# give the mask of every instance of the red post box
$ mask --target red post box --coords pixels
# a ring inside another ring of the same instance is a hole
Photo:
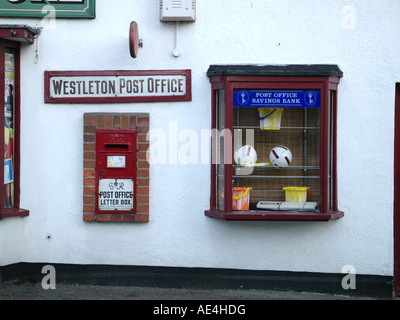
[[[102,130],[98,129],[96,132],[96,213],[136,213],[136,130]]]

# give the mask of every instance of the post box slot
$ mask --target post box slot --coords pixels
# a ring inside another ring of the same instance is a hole
[[[128,149],[129,145],[127,144],[106,144],[104,145],[106,149],[109,148],[127,149]]]

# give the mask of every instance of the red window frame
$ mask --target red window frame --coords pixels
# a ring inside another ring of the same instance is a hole
[[[319,212],[300,212],[258,211],[254,210],[244,211],[232,211],[233,163],[224,163],[224,210],[217,210],[216,188],[215,181],[217,174],[217,164],[211,163],[211,186],[210,209],[205,211],[206,216],[228,220],[295,220],[326,221],[343,217],[344,213],[338,210],[337,187],[337,91],[340,80],[340,75],[331,76],[323,72],[319,76],[316,70],[313,75],[306,74],[294,75],[295,72],[286,72],[283,66],[280,71],[275,69],[270,74],[262,75],[262,72],[254,69],[246,74],[241,65],[236,71],[233,66],[222,72],[217,71],[208,73],[212,88],[212,101],[211,105],[212,113],[212,129],[218,129],[215,116],[217,109],[217,90],[224,90],[225,94],[225,128],[233,132],[233,90],[238,89],[282,89],[286,90],[301,89],[320,90],[321,94],[320,156],[320,199]],[[329,165],[331,173],[331,191],[329,191]],[[214,145],[212,151],[212,159],[216,158]],[[284,74],[289,74],[282,76],[275,73]]]
[[[394,121],[395,125],[394,132],[394,204],[393,202],[394,220],[393,224],[394,242],[393,248],[394,256],[394,294],[396,297],[400,296],[400,200],[398,196],[400,189],[400,83],[396,83],[395,88],[395,117]]]
[[[5,49],[10,48],[15,49],[15,75],[14,98],[14,204],[12,208],[4,208],[4,183],[0,183],[0,219],[9,217],[24,216],[28,216],[30,211],[20,208],[20,127],[21,123],[20,94],[20,43],[6,40],[0,40],[0,88],[5,88],[5,81],[4,77],[5,69],[4,59],[5,55]],[[0,158],[3,163],[4,161],[4,143],[0,143]],[[0,89],[0,101],[5,101],[5,94],[4,89]],[[4,123],[4,104],[2,110],[0,113],[0,123]],[[0,130],[0,141],[4,141],[4,130]],[[0,170],[0,181],[4,181],[4,170]]]

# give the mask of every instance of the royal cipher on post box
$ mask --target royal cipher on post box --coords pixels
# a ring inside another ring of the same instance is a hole
[[[132,130],[96,130],[96,213],[117,213],[119,214],[136,212],[136,148],[136,131]]]

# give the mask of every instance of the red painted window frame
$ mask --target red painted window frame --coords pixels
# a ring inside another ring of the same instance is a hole
[[[394,294],[396,297],[400,296],[400,200],[399,196],[400,188],[400,83],[396,83],[395,92],[395,115],[394,121],[395,125],[394,130],[394,204],[393,202],[394,210],[394,228],[393,230],[394,236]]]
[[[306,89],[321,90],[321,118],[320,141],[320,170],[321,174],[320,183],[320,209],[318,213],[308,212],[250,211],[232,211],[232,186],[233,164],[229,163],[224,164],[224,188],[225,192],[224,203],[224,211],[217,210],[216,188],[214,182],[217,170],[217,164],[211,163],[211,186],[210,209],[205,211],[205,215],[210,217],[228,220],[284,220],[299,221],[303,220],[314,221],[326,221],[340,218],[344,216],[343,212],[338,210],[337,189],[337,91],[340,78],[336,76],[258,76],[216,75],[210,77],[212,89],[212,129],[217,129],[216,118],[215,120],[217,90],[225,89],[225,129],[233,130],[233,90],[238,89],[283,89],[287,90],[294,89]],[[330,133],[329,128],[329,104],[331,90],[332,94],[332,134],[331,149],[332,166],[331,170],[332,176],[331,205],[329,209],[329,190],[328,185],[329,181],[328,174],[329,159],[330,151],[328,150]]]
[[[4,40],[0,40],[0,88],[4,88],[4,62],[5,48],[11,48],[15,49],[15,75],[14,98],[14,208],[4,208],[4,183],[0,183],[0,219],[4,218],[22,216],[28,216],[30,211],[20,208],[20,145],[21,113],[20,102],[21,104],[20,93],[21,90],[20,85],[20,44],[19,42]],[[4,162],[4,143],[0,143],[0,161]],[[0,89],[0,101],[5,101],[4,90]],[[0,123],[4,123],[4,111],[0,111]],[[4,130],[0,130],[0,141],[4,141]],[[0,181],[4,181],[4,170],[0,170]]]

